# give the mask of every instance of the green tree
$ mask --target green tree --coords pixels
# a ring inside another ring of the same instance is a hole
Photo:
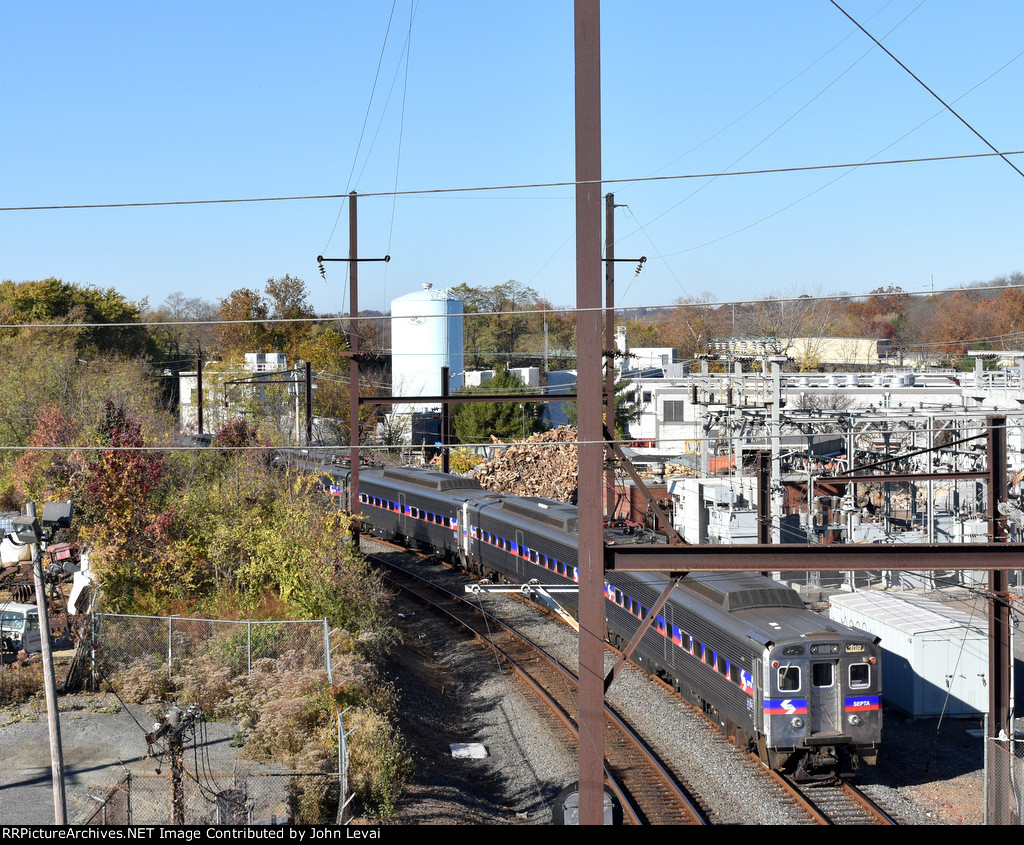
[[[521,312],[533,309],[538,299],[537,291],[514,280],[489,287],[460,284],[450,291],[462,301],[466,316],[463,325],[464,346],[467,364],[472,370],[484,367],[509,366],[531,326],[531,315]]]
[[[135,302],[128,300],[113,288],[103,289],[66,282],[52,277],[39,281],[14,282],[10,280],[0,281],[0,322],[7,324],[51,323],[92,324],[75,332],[73,336],[80,353],[92,349],[104,354],[114,353],[129,357],[154,355],[156,347],[143,322],[142,316],[146,308],[146,301]],[[8,330],[9,336],[14,336],[15,330]]]
[[[468,402],[456,405],[453,414],[453,425],[457,438],[464,443],[475,443],[490,442],[491,435],[503,440],[520,438],[545,429],[545,424],[541,419],[541,404],[528,401],[529,394],[518,377],[503,367],[498,367],[492,379],[480,387],[458,391],[462,393],[522,393],[524,401],[509,403]]]
[[[266,299],[270,308],[270,318],[274,320],[295,321],[300,322],[283,322],[273,323],[269,328],[270,341],[275,349],[293,356],[297,347],[302,343],[313,323],[304,322],[304,318],[312,318],[316,316],[315,308],[307,301],[307,292],[304,280],[287,275],[268,279],[265,286]]]
[[[223,355],[232,351],[239,353],[265,351],[273,351],[272,338],[264,321],[270,316],[270,306],[261,293],[248,288],[241,288],[233,291],[226,297],[219,300],[217,319],[221,321],[217,327],[217,340]]]
[[[614,412],[615,426],[614,437],[619,440],[629,439],[629,425],[639,421],[642,415],[643,407],[637,391],[631,389],[632,381],[621,379],[613,384],[615,408]],[[578,410],[576,403],[565,403],[563,406],[568,417],[570,425],[577,426]]]

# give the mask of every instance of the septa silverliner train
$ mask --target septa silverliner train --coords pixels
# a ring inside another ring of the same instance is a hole
[[[855,772],[860,763],[875,764],[883,725],[879,638],[807,610],[798,594],[789,587],[755,573],[689,573],[677,587],[631,657],[646,671],[667,681],[720,725],[739,745],[757,753],[767,766],[805,780]],[[374,536],[435,554],[478,574],[513,583],[563,584],[577,581],[577,507],[549,499],[499,494],[482,489],[476,480],[425,469],[361,469],[358,510]],[[628,642],[662,591],[666,576],[659,573],[608,573],[605,582],[607,639],[618,647]],[[331,492],[340,506],[347,506],[348,469],[320,468],[334,476]],[[575,611],[576,597],[560,592],[561,601]]]

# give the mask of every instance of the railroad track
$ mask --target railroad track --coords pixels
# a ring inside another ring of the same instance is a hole
[[[797,795],[802,807],[808,812],[816,823],[831,825],[893,825],[897,822],[862,792],[847,781],[838,778],[833,780],[814,784],[796,784],[786,781],[790,789]]]
[[[500,658],[547,707],[564,730],[571,731],[576,742],[576,706],[578,691],[576,675],[524,635],[510,628],[473,601],[410,571],[403,560],[411,552],[397,547],[395,553],[368,555],[386,568],[390,583],[412,594],[489,644]],[[626,821],[635,824],[706,824],[707,816],[682,784],[673,776],[652,751],[618,714],[606,705],[605,754],[609,784],[620,800]]]

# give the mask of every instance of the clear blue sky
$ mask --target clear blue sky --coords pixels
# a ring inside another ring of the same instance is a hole
[[[386,0],[306,3],[232,2],[62,3],[1,1],[0,66],[3,123],[0,207],[336,194],[568,181],[574,176],[572,1],[397,0],[393,8]],[[986,146],[825,0],[606,1],[602,7],[603,173],[608,180],[988,152]],[[804,293],[863,292],[888,283],[915,290],[963,284],[1024,270],[1020,214],[1024,179],[998,158],[835,171],[616,184],[618,257],[649,256],[642,276],[619,264],[620,302],[649,306],[708,291],[723,299]],[[0,277],[19,281],[55,276],[159,303],[175,291],[212,300],[287,273],[305,279],[315,306],[325,312],[348,307],[343,265],[328,265],[327,283],[318,276],[314,257],[348,255],[348,209],[338,199],[148,208],[0,212]],[[421,285],[494,284],[516,278],[561,305],[572,305],[575,287],[573,190],[562,187],[466,194],[363,198],[359,204],[360,255],[393,260],[360,268],[361,307],[378,309]],[[1023,149],[1024,4],[1016,0],[847,0],[841,4],[1000,151]]]

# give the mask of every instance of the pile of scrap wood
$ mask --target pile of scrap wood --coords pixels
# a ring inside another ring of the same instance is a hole
[[[472,471],[472,476],[485,488],[493,491],[525,496],[540,496],[571,503],[577,502],[577,472],[578,468],[577,429],[571,426],[563,426],[553,430],[533,435],[524,441],[507,445],[494,459],[479,465]]]

